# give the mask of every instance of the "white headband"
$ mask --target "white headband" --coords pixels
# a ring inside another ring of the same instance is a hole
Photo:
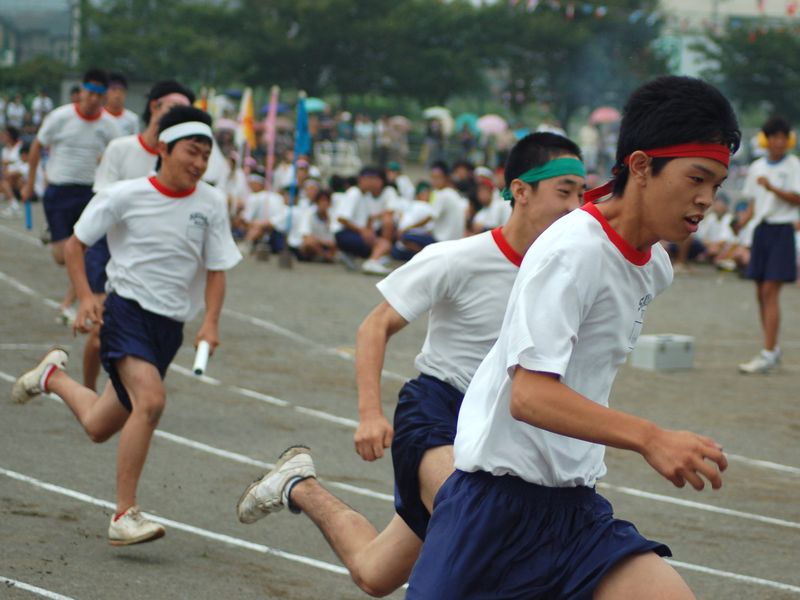
[[[213,136],[211,128],[207,124],[197,121],[184,122],[167,128],[159,134],[158,140],[169,144],[179,139],[195,136],[200,136],[207,137],[213,141]]]

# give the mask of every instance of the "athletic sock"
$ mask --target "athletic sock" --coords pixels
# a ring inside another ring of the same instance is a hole
[[[291,501],[291,492],[294,486],[302,481],[310,478],[308,477],[296,476],[288,481],[283,491],[282,499],[285,504],[293,514],[301,514],[301,509],[295,506]]]
[[[39,386],[42,391],[46,393],[48,392],[47,385],[49,379],[52,375],[58,368],[56,364],[51,364],[44,370],[41,377],[39,382]]]

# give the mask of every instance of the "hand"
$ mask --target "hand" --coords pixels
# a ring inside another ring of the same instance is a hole
[[[383,456],[384,452],[384,448],[389,448],[392,442],[394,433],[393,428],[383,414],[362,418],[354,436],[356,451],[364,461],[373,461]]]
[[[95,295],[90,295],[80,301],[78,311],[73,326],[73,334],[75,335],[79,332],[84,334],[89,332],[95,324],[102,325],[103,322],[102,317],[103,309],[102,304]]]
[[[769,191],[772,191],[772,187],[767,177],[763,176],[761,176],[757,178],[757,183]]]
[[[719,489],[722,485],[721,474],[727,467],[727,460],[721,447],[713,439],[686,431],[676,431],[659,429],[647,442],[642,455],[653,468],[677,487],[684,487],[687,481],[697,490],[702,490],[705,485],[701,475],[711,483],[713,489]]]
[[[195,349],[201,341],[206,341],[210,347],[210,355],[213,355],[216,348],[220,344],[218,327],[215,323],[211,323],[204,321],[197,333],[195,339]]]
[[[29,202],[33,194],[33,187],[34,183],[32,178],[28,179],[23,186],[20,191],[21,199],[24,202]]]

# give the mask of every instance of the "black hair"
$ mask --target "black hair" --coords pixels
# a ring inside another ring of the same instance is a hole
[[[9,125],[4,129],[6,129],[7,135],[11,138],[14,143],[18,142],[20,138],[20,133],[19,129],[14,126]]]
[[[448,165],[445,161],[441,160],[437,160],[431,164],[430,170],[440,170],[448,178],[450,174],[450,169]]]
[[[628,179],[628,169],[623,162],[625,158],[635,151],[689,143],[711,143],[725,145],[733,154],[738,148],[742,137],[732,105],[717,88],[699,79],[681,76],[663,76],[646,83],[633,92],[624,107],[617,147],[613,193],[620,196],[623,192]],[[654,158],[651,163],[653,175],[657,175],[672,158]]]
[[[194,104],[195,96],[193,92],[178,82],[173,80],[163,80],[154,84],[148,93],[146,99],[145,109],[142,116],[144,123],[149,124],[151,117],[150,102],[171,94],[176,93],[186,96],[190,104]]]
[[[385,175],[379,167],[373,166],[363,166],[358,175],[359,179],[361,177],[373,176],[380,177],[385,179]]]
[[[168,128],[183,123],[197,121],[204,123],[210,127],[212,123],[211,115],[193,106],[187,106],[179,105],[173,107],[160,119],[158,131],[159,135]],[[167,154],[171,153],[175,145],[179,140],[188,139],[210,144],[214,141],[206,136],[198,135],[178,139],[167,144]],[[160,170],[161,162],[160,155],[156,164],[156,171]]]
[[[791,130],[791,125],[786,118],[779,116],[771,116],[763,125],[761,129],[764,135],[768,137],[777,133],[782,133],[788,136]]]
[[[541,166],[554,159],[566,155],[573,155],[582,160],[581,150],[573,141],[563,136],[548,132],[538,132],[529,134],[519,140],[511,150],[505,166],[505,174],[506,186],[510,188],[511,181],[518,178],[530,169]],[[538,188],[538,182],[530,184],[534,190]],[[510,205],[514,206],[513,196]]]
[[[69,94],[72,95],[80,92],[81,87],[77,85],[73,85],[70,89]]]
[[[347,179],[341,176],[335,174],[330,176],[329,182],[330,190],[335,193],[339,192],[343,192],[347,190],[348,184]]]
[[[114,85],[125,88],[127,91],[128,87],[128,82],[126,77],[122,73],[114,71],[115,72],[109,72],[108,77],[109,87]]]
[[[108,74],[104,70],[93,68],[91,68],[84,73],[83,79],[83,83],[94,82],[100,84],[104,87],[108,87],[109,81]]]
[[[471,172],[475,170],[475,165],[470,161],[466,159],[460,159],[455,161],[452,167],[452,171],[460,167],[464,167]]]

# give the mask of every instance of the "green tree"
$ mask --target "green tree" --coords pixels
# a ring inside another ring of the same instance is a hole
[[[761,30],[755,22],[731,21],[721,34],[711,36],[709,42],[695,47],[714,65],[705,70],[704,76],[716,83],[743,108],[767,108],[769,112],[781,114],[796,122],[800,121],[800,97],[797,92],[800,87],[800,37],[795,29],[777,28]]]
[[[17,91],[24,95],[33,95],[44,87],[46,92],[52,97],[58,97],[58,85],[67,71],[66,65],[58,60],[44,56],[39,56],[19,65],[0,68],[0,89]]]

